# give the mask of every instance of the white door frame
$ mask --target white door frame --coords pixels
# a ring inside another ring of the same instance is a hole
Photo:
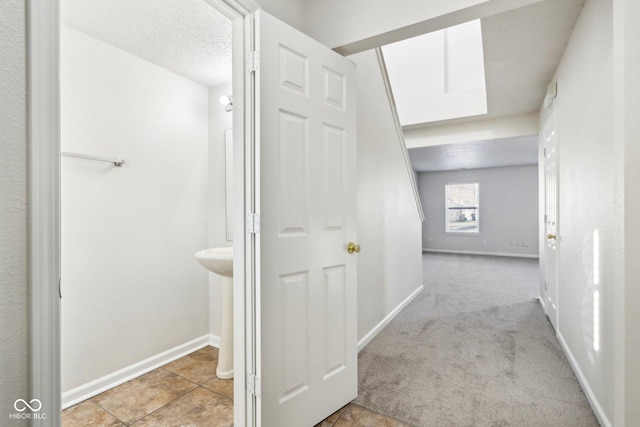
[[[46,414],[46,418],[31,421],[31,425],[59,427],[61,423],[61,341],[60,296],[61,259],[60,210],[60,78],[59,73],[60,51],[60,0],[29,0],[27,5],[29,106],[28,111],[29,135],[29,292],[30,320],[29,355],[30,399],[39,399],[43,405],[38,414]],[[260,7],[254,0],[203,0],[231,20],[233,25],[233,90],[235,103],[234,114],[234,212],[249,212],[254,198],[253,127],[254,107],[253,76],[246,72],[245,58],[253,49],[253,12]],[[254,287],[255,255],[254,236],[246,232],[244,216],[234,221],[234,252],[246,254],[234,260],[234,366],[236,378],[234,389],[234,416],[236,426],[254,425],[256,399],[247,393],[244,380],[247,371],[254,372]]]

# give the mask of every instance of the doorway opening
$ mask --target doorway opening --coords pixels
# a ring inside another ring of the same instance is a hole
[[[136,156],[130,156],[129,161],[118,153],[117,161],[110,164],[95,161],[105,159],[90,153],[66,153],[71,154],[82,154],[81,158],[70,156],[61,157],[61,129],[59,67],[61,61],[60,42],[61,25],[58,0],[47,2],[31,2],[29,9],[30,35],[30,152],[31,176],[30,183],[31,205],[30,212],[31,236],[30,240],[31,302],[31,391],[42,403],[41,412],[49,414],[45,424],[59,426],[62,403],[61,348],[61,297],[64,290],[61,277],[61,187],[60,178],[62,162],[79,161],[78,167],[91,175],[91,166],[101,168],[117,168],[120,172],[127,171],[127,166],[141,166],[147,173],[155,167],[175,167],[153,158],[145,158],[141,161],[132,161]],[[232,1],[210,0],[202,4],[219,11],[231,24],[233,34],[232,65],[234,74],[241,77],[233,83],[235,95],[234,104],[236,112],[233,121],[236,126],[233,161],[241,166],[244,162],[245,104],[244,57],[251,44],[246,40],[248,24],[244,18],[254,11]],[[238,377],[245,378],[244,285],[236,288],[236,319],[240,319],[240,337],[236,340],[235,373]],[[242,284],[245,269],[244,244],[244,221],[237,221],[236,241],[232,243],[238,250],[239,255],[234,258],[239,272],[237,280]],[[242,166],[235,169],[233,202],[235,211],[244,212],[244,172]],[[161,87],[158,92],[173,90],[180,101],[183,109],[176,108],[174,114],[184,116],[168,118],[169,123],[188,120],[193,111],[185,112],[186,99],[194,93],[188,90],[183,93],[175,85],[169,88]],[[236,393],[235,418],[241,421],[245,420],[246,406],[244,384],[240,384],[240,393]],[[172,200],[163,205],[160,201],[156,203],[157,210],[179,210],[180,200]],[[148,87],[158,82],[150,79],[131,89],[134,96],[144,87],[150,96],[155,92]],[[152,119],[144,115],[144,111],[134,111],[142,124],[148,126],[150,134],[157,131],[150,124]],[[122,77],[124,82],[128,73],[135,74],[139,69],[120,70],[111,68],[114,73],[109,78]],[[158,345],[156,359],[147,359],[148,365],[137,368],[145,370],[166,356]],[[149,59],[142,60],[129,55],[131,60],[139,67],[149,67],[153,65]],[[196,112],[201,105],[203,97],[193,96],[191,105]],[[94,172],[91,180],[103,182],[111,176]],[[181,347],[174,337],[171,357],[177,357]],[[176,216],[176,222],[165,227],[185,227],[185,221]],[[205,344],[197,339],[183,344],[192,348]],[[174,181],[158,179],[157,185],[174,186]],[[133,347],[151,339],[140,334]],[[135,109],[135,102],[122,104],[122,109]],[[121,209],[114,215],[125,218],[130,212]],[[226,129],[222,129],[222,161],[224,166],[224,134]],[[108,118],[99,116],[94,118],[102,126]],[[101,336],[97,332],[91,339],[96,340],[114,338]],[[147,112],[151,117],[156,106],[151,104]],[[94,351],[93,358],[105,357],[98,351]],[[157,74],[166,76],[172,72],[159,70]],[[189,191],[183,198],[196,199]],[[166,100],[161,103],[166,110],[170,109]],[[117,50],[115,46],[105,43],[108,49]],[[123,195],[118,193],[112,198],[116,201]],[[139,299],[140,306],[146,309],[144,300]],[[205,329],[209,326],[209,319],[204,318]],[[86,91],[87,96],[96,88],[91,87]],[[127,372],[115,371],[122,378]],[[113,123],[113,132],[117,131],[118,123]],[[95,144],[98,138],[86,140]],[[208,104],[208,92],[203,103]],[[154,251],[153,245],[149,245],[148,251]],[[118,324],[118,317],[114,316],[113,322]],[[184,161],[177,166],[184,169]],[[204,287],[209,287],[205,276]],[[125,142],[111,139],[121,145]],[[79,66],[87,66],[83,60]],[[181,150],[179,144],[173,149]],[[197,164],[208,163],[206,159]],[[85,126],[96,125],[85,122]],[[114,160],[109,156],[104,156],[108,160]],[[197,264],[191,252],[192,261]],[[88,55],[95,54],[89,49]],[[167,135],[159,135],[160,140]],[[205,230],[205,240],[209,233]],[[224,212],[221,219],[224,225]],[[119,297],[113,294],[108,298]],[[81,37],[90,37],[84,33]],[[217,100],[217,105],[224,110]]]
[[[222,280],[197,264],[194,253],[207,248],[232,246],[232,222],[225,221],[232,204],[231,170],[226,151],[234,148],[225,138],[233,123],[232,106],[219,104],[222,97],[232,97],[232,21],[203,1],[123,2],[61,0],[60,25],[62,278],[61,292],[62,408],[90,399],[93,406],[130,424],[169,403],[174,394],[151,405],[143,400],[151,389],[165,384],[195,382],[205,393],[205,383],[217,378],[215,365],[222,361],[214,347],[220,347],[222,302]],[[116,388],[138,396],[116,397],[118,401],[138,402],[128,409],[111,404]],[[225,378],[233,377],[233,360],[226,360]],[[184,371],[186,363],[205,362]],[[104,158],[121,160],[115,163],[95,161]],[[233,420],[232,403],[226,413]]]

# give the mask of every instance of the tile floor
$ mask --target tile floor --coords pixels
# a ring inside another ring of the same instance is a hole
[[[62,414],[62,427],[111,427],[134,426],[138,427],[191,426],[221,427],[233,425],[233,380],[220,380],[215,375],[218,353],[215,347],[206,347],[78,404],[64,410]],[[317,427],[402,427],[406,425],[380,414],[368,410],[358,405],[352,403],[342,408],[320,423]]]

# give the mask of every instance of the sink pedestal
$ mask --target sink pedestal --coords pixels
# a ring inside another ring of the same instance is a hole
[[[233,277],[222,276],[222,317],[220,343],[218,361],[216,372],[217,377],[221,379],[232,379],[234,375],[233,362]]]
[[[234,377],[233,358],[233,247],[223,247],[207,249],[196,252],[195,257],[199,263],[213,273],[220,275],[222,282],[222,317],[219,349],[218,364],[216,371],[217,377],[221,379],[230,379]]]

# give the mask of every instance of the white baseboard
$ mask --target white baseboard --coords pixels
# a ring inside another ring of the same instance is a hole
[[[598,400],[594,394],[580,367],[566,342],[561,333],[557,332],[557,337],[569,361],[571,366],[577,377],[580,384],[583,389],[588,400],[597,418],[602,426],[607,427],[612,427],[613,425],[609,420],[603,410]]]
[[[425,285],[421,285],[404,300],[380,322],[370,331],[361,339],[358,341],[357,348],[358,353],[378,334],[383,330],[385,326],[389,324],[418,294],[423,291]]]
[[[213,334],[209,334],[209,345],[210,345],[219,349],[220,345],[220,336],[215,335]]]
[[[509,257],[532,258],[538,259],[540,255],[536,254],[508,253],[489,252],[475,251],[451,250],[425,248],[424,248],[421,250],[424,252],[447,253],[456,254],[477,255],[494,256]]]
[[[119,370],[68,391],[62,394],[62,408],[64,409],[97,395],[116,386],[155,369],[206,346],[211,345],[215,347],[219,347],[220,338],[212,334],[208,334],[183,344]]]

